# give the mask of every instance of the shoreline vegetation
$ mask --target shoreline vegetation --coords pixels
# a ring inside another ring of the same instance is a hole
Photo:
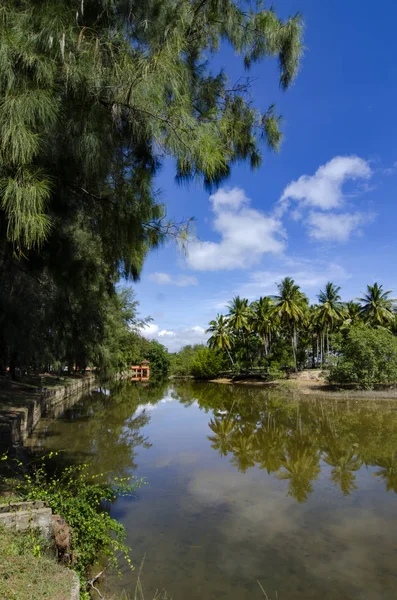
[[[206,333],[211,334],[206,346],[187,346],[171,357],[171,374],[176,375],[190,375],[198,379],[217,380],[223,376],[234,383],[245,378],[252,382],[257,377],[264,385],[281,380],[292,380],[297,377],[303,393],[316,386],[309,382],[312,377],[298,375],[311,369],[327,370],[327,381],[316,385],[321,392],[336,390],[374,390],[390,396],[392,388],[397,385],[397,302],[389,296],[393,293],[377,283],[367,286],[366,294],[354,301],[343,302],[340,292],[341,288],[330,282],[318,294],[318,303],[311,303],[298,284],[289,276],[277,284],[278,295],[261,297],[253,301],[237,296],[226,305],[227,314],[218,314],[210,323]]]
[[[231,385],[264,388],[265,389],[271,389],[297,394],[303,398],[317,397],[342,400],[351,398],[367,400],[373,398],[374,400],[389,399],[397,399],[397,385],[392,385],[380,386],[371,390],[360,389],[350,386],[340,386],[328,384],[327,375],[322,369],[305,370],[291,376],[287,379],[283,379],[268,381],[253,377],[236,380],[232,378],[223,377],[206,380],[210,383],[225,385]]]

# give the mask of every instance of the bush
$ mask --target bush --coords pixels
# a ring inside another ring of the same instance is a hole
[[[210,379],[218,376],[224,367],[224,357],[218,352],[204,347],[197,352],[195,359],[191,366],[191,372],[194,377],[201,379]]]
[[[132,477],[127,479],[115,477],[111,483],[103,483],[99,481],[104,478],[104,474],[90,476],[87,470],[89,465],[68,466],[63,468],[59,474],[53,474],[49,460],[59,453],[51,452],[48,456],[31,465],[29,472],[22,475],[22,481],[18,476],[14,483],[16,493],[24,500],[31,501],[38,500],[45,501],[54,513],[63,517],[72,530],[71,543],[72,566],[81,576],[85,575],[89,567],[102,557],[106,556],[111,566],[118,567],[118,556],[123,556],[127,564],[131,565],[129,554],[130,548],[125,544],[126,534],[123,525],[111,517],[107,508],[118,496],[130,495],[140,486],[141,482]],[[23,464],[16,460],[19,469],[24,470]]]
[[[351,328],[346,340],[341,344],[341,356],[337,358],[335,364],[330,367],[329,382],[333,384],[352,384],[358,388],[369,389],[376,385],[397,384],[397,338],[385,329],[373,329],[363,326]]]

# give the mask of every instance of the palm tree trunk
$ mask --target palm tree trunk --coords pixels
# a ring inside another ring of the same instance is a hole
[[[327,343],[327,363],[329,366],[329,356],[330,352],[329,345],[329,338],[328,327],[326,331]]]
[[[231,354],[228,348],[226,348],[227,353],[232,364],[232,366],[234,366],[234,362],[232,358]]]
[[[312,369],[316,368],[315,367],[315,336],[312,336]]]
[[[296,357],[297,351],[297,345],[296,334],[296,330],[295,326],[293,326],[292,331],[292,346],[294,361],[294,371],[297,372],[297,355]]]

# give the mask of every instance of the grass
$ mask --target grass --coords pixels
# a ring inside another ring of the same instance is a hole
[[[0,599],[5,600],[68,600],[70,596],[73,574],[65,568],[58,565],[54,559],[44,555],[45,554],[43,542],[34,531],[24,533],[13,531],[0,527]]]

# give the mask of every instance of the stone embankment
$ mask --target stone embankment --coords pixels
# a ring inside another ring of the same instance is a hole
[[[56,416],[65,409],[65,404],[69,399],[71,404],[77,402],[82,395],[88,393],[97,386],[97,378],[91,374],[50,388],[34,388],[20,385],[8,386],[6,390],[0,390],[0,445],[4,447],[22,444],[35,428],[41,417],[47,415]]]
[[[39,529],[42,536],[54,545],[53,517],[51,509],[47,507],[45,503],[40,501],[33,502],[12,502],[8,504],[0,504],[0,529],[2,527],[22,532],[31,529]],[[68,600],[79,600],[80,596],[80,581],[76,573],[72,570],[67,570],[70,580],[70,584],[68,581]]]

